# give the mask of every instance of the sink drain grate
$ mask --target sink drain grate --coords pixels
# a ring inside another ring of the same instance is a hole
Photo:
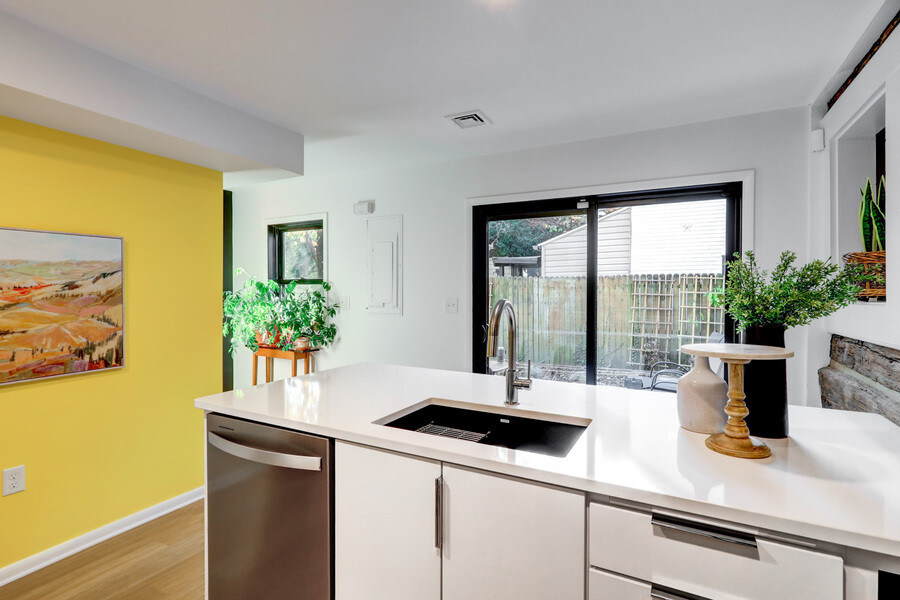
[[[483,433],[473,432],[465,430],[441,426],[430,423],[416,430],[418,432],[445,437],[475,442],[478,442],[485,438],[491,432]]]

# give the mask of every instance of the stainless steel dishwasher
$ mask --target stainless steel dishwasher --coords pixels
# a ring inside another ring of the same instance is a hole
[[[331,600],[333,586],[332,546],[333,542],[333,440],[214,414],[207,417],[207,499],[208,587],[210,600]]]

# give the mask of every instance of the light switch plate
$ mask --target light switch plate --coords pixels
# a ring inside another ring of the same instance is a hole
[[[458,313],[458,298],[444,298],[444,313]]]
[[[25,465],[4,469],[2,473],[3,484],[2,495],[5,496],[17,493],[25,490]]]

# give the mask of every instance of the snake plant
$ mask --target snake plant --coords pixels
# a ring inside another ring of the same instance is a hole
[[[872,182],[868,180],[865,188],[861,188],[862,199],[859,210],[859,226],[865,252],[885,251],[885,216],[884,211],[886,195],[885,190],[885,180],[883,175],[879,184],[877,200],[874,196]]]

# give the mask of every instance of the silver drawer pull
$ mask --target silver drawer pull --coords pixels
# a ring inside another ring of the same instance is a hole
[[[435,549],[442,549],[443,545],[443,475],[435,479]]]
[[[757,542],[755,536],[739,532],[730,532],[727,530],[709,526],[704,526],[696,525],[686,521],[664,518],[654,514],[651,519],[651,524],[660,528],[698,535],[726,542],[748,547],[757,548]]]
[[[695,596],[688,597],[673,593],[652,588],[650,596],[652,600],[699,600],[699,598]]]
[[[220,450],[236,457],[273,466],[312,471],[321,471],[322,457],[307,456],[273,452],[239,444],[230,441],[212,432],[208,432],[208,440],[211,445]]]

